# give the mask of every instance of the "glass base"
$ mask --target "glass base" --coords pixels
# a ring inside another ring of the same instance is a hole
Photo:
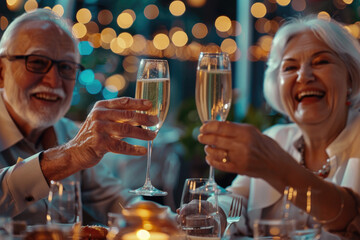
[[[195,193],[200,193],[204,194],[208,193],[210,195],[215,193],[218,195],[224,195],[231,194],[232,192],[227,190],[224,188],[220,186],[214,182],[209,182],[203,186],[199,187],[192,191]]]
[[[137,195],[148,196],[166,196],[168,193],[164,191],[162,191],[152,186],[147,187],[143,186],[143,187],[133,190],[129,190],[129,192]]]

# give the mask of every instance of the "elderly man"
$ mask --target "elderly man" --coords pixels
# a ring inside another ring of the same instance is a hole
[[[0,43],[0,129],[0,177],[1,181],[0,194],[0,216],[10,216],[17,220],[25,220],[30,224],[46,223],[47,198],[50,181],[63,179],[80,180],[84,210],[99,222],[106,223],[106,213],[120,211],[120,204],[125,205],[136,201],[140,198],[130,194],[107,170],[100,162],[106,152],[134,155],[145,155],[147,150],[143,147],[132,145],[121,140],[126,137],[147,140],[154,139],[156,133],[137,127],[139,124],[150,126],[156,124],[157,118],[135,112],[150,109],[151,103],[147,101],[129,98],[122,98],[97,102],[79,130],[73,122],[63,117],[70,107],[76,76],[82,68],[76,40],[72,37],[70,29],[64,21],[52,12],[44,9],[21,15],[10,24],[4,33]]]

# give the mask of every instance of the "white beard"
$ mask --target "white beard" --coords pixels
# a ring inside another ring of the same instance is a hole
[[[15,83],[12,83],[5,87],[5,98],[15,113],[25,121],[27,122],[29,126],[33,129],[46,128],[51,126],[55,124],[59,119],[65,115],[68,110],[70,106],[71,97],[69,101],[68,106],[62,106],[60,109],[51,107],[41,107],[41,108],[31,105],[30,96],[34,93],[42,92],[55,94],[59,96],[63,99],[66,97],[64,90],[59,88],[58,89],[54,89],[41,85],[36,86],[26,92],[21,91]]]

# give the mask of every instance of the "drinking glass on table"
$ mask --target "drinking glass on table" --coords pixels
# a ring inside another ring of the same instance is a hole
[[[295,220],[277,219],[258,219],[254,221],[254,240],[288,240],[292,239],[291,235],[295,230]]]
[[[168,63],[166,60],[154,59],[141,59],[137,76],[135,97],[139,99],[146,99],[152,101],[152,108],[144,113],[156,116],[159,118],[159,122],[153,126],[142,126],[143,128],[152,130],[157,133],[160,129],[166,117],[168,111],[170,100],[170,77]],[[151,157],[153,141],[148,141],[147,167],[146,172],[146,177],[144,185],[142,187],[135,190],[131,190],[130,192],[138,195],[153,196],[165,196],[167,193],[156,188],[152,185],[150,175]]]
[[[50,187],[50,191],[48,197],[49,204],[47,214],[47,223],[52,225],[56,225],[60,227],[63,231],[68,232],[72,231],[75,229],[79,229],[82,223],[82,208],[80,188],[80,183],[77,181],[72,181],[65,180],[61,181],[51,181]]]
[[[226,53],[213,53],[201,52],[198,60],[196,82],[196,90],[195,94],[197,111],[201,121],[203,123],[210,120],[225,121],[230,110],[232,97],[232,88],[231,65],[228,54]],[[214,170],[212,166],[210,166],[209,179],[207,184],[207,189],[210,189],[211,187],[220,189],[220,194],[228,192],[224,189],[219,187],[216,183],[214,177]]]
[[[221,239],[221,223],[220,218],[221,218],[219,210],[216,192],[206,191],[194,191],[199,188],[206,185],[209,179],[199,178],[192,178],[186,180],[184,185],[179,213],[179,220],[183,231],[186,232],[187,239],[192,240],[196,240],[205,239],[203,240],[217,239]]]

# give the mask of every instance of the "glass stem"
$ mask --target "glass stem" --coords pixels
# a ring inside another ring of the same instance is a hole
[[[152,153],[152,149],[153,141],[148,141],[148,145],[147,160],[146,177],[144,185],[144,187],[152,187],[152,185],[150,175],[151,158]]]
[[[214,174],[214,169],[211,165],[210,167],[209,174],[208,184],[213,185],[217,184],[215,183]]]

